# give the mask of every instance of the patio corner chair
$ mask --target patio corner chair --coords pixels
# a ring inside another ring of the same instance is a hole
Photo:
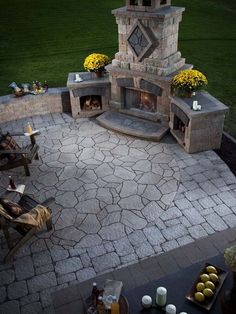
[[[48,231],[52,230],[52,218],[51,211],[49,205],[55,200],[52,197],[48,199],[41,203],[39,203],[27,194],[23,194],[17,204],[9,200],[4,198],[0,198],[0,229],[2,229],[4,235],[8,246],[9,250],[4,259],[5,263],[9,262],[17,251],[38,231],[42,229],[42,228],[45,223]],[[13,240],[13,236],[15,237],[16,233],[12,233],[14,228],[21,236],[16,239],[18,240]]]
[[[18,145],[13,138],[13,136],[26,136],[22,133],[16,133],[12,134],[8,133],[4,134],[0,132],[0,171],[12,169],[20,166],[24,166],[26,176],[30,176],[29,165],[32,161],[34,159],[38,160],[39,158],[38,151],[40,147],[36,144],[35,135],[41,134],[39,132],[29,135],[30,139],[30,144],[23,148]]]

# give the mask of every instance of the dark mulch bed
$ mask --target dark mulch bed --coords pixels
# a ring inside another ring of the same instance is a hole
[[[228,137],[223,134],[221,146],[221,148],[215,151],[224,161],[229,167],[236,177],[236,140],[235,142],[233,141]]]

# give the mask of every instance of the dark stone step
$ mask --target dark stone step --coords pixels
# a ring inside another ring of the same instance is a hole
[[[129,135],[149,140],[156,141],[160,141],[163,136],[168,132],[169,128],[164,126],[157,122],[154,122],[128,115],[113,111],[108,111],[97,117],[97,120],[103,127]]]

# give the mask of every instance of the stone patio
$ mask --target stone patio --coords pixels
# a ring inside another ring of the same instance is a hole
[[[26,192],[41,200],[53,195],[56,201],[52,207],[54,227],[53,232],[43,232],[34,237],[30,244],[19,251],[12,264],[3,265],[3,257],[6,252],[6,244],[4,239],[0,237],[0,313],[53,313],[51,301],[51,293],[66,286],[89,279],[95,276],[184,245],[204,236],[236,226],[236,179],[227,166],[212,150],[191,155],[183,151],[170,136],[166,136],[160,144],[130,137],[109,131],[98,125],[94,119],[82,119],[76,120],[65,114],[52,114],[29,118],[7,123],[1,125],[2,130],[21,131],[29,120],[36,129],[40,129],[41,135],[36,139],[40,146],[41,161],[35,161],[31,166],[31,177],[24,177],[22,168],[6,172],[1,172],[0,183],[1,194],[8,183],[8,173],[12,175],[17,182],[26,184]]]

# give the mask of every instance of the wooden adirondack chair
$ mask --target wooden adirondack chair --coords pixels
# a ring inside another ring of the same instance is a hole
[[[26,225],[27,224],[16,222],[20,216],[16,219],[8,214],[9,213],[0,206],[0,229],[2,229],[8,245],[9,250],[7,254],[4,259],[5,263],[9,262],[19,248],[23,246],[39,229],[39,227]],[[18,203],[23,209],[24,207],[24,212],[29,212],[33,209],[38,205],[42,205],[42,206],[46,207],[50,214],[48,219],[45,221],[46,225],[48,231],[52,229],[52,224],[51,211],[49,206],[54,200],[54,198],[50,198],[40,204],[35,200],[31,197],[25,194],[21,196],[21,197]],[[14,228],[22,236],[14,243],[12,237],[11,232],[9,232],[9,228]]]
[[[20,133],[8,134],[10,133],[4,134],[0,134],[0,170],[6,170],[22,166],[24,167],[26,176],[30,176],[29,165],[33,159],[39,159],[38,151],[40,147],[36,144],[35,135],[41,134],[38,132],[33,134],[29,135],[31,143],[22,149],[14,140],[12,136],[24,136],[24,134]]]

